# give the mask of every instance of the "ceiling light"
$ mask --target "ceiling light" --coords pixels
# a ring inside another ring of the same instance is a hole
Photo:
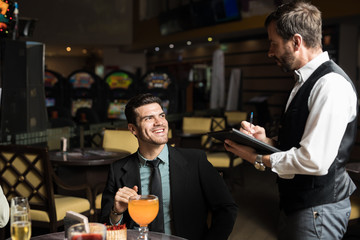
[[[170,49],[174,48],[174,44],[169,44],[169,48],[172,48]]]
[[[193,43],[191,41],[187,41],[186,45],[187,44],[189,46]]]
[[[66,47],[66,51],[69,52],[71,51],[71,47]]]
[[[213,38],[212,37],[208,37],[208,42],[212,42],[213,40]]]
[[[161,49],[159,47],[155,47],[155,51],[157,52]]]

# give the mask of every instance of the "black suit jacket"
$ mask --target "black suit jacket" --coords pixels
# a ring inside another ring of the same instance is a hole
[[[227,239],[233,229],[238,209],[228,189],[223,180],[217,171],[207,160],[205,152],[200,150],[175,148],[169,146],[170,185],[171,191],[171,204],[173,216],[174,230],[173,234],[190,240],[211,239],[218,240]],[[141,191],[138,157],[136,153],[111,164],[108,177],[107,183],[103,193],[102,201],[101,222],[109,223],[109,216],[113,203],[115,194],[119,188],[126,186],[131,188],[136,184]],[[134,223],[126,210],[123,216],[123,221],[129,229],[134,227]],[[209,228],[207,224],[207,218],[210,211],[211,213],[211,227]]]

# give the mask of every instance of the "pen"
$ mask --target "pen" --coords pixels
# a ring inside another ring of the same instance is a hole
[[[253,112],[251,112],[250,117],[250,128],[252,126],[253,122]]]

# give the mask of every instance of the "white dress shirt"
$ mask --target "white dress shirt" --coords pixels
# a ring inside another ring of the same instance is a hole
[[[284,152],[275,153],[270,155],[270,159],[272,166],[272,171],[276,173],[282,178],[291,179],[295,174],[316,175],[326,175],[329,168],[337,155],[340,144],[348,123],[352,121],[356,117],[357,97],[351,85],[345,78],[338,74],[332,72],[321,77],[316,83],[311,91],[308,101],[309,114],[299,148],[294,147]],[[323,52],[294,73],[300,76],[291,93],[286,106],[287,108],[299,89],[315,70],[323,63],[329,60],[329,56],[327,52]]]

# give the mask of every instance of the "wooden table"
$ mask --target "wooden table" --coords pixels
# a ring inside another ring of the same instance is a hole
[[[92,190],[94,197],[100,192],[102,192],[106,182],[110,163],[129,155],[130,153],[126,151],[112,152],[106,151],[102,149],[84,148],[86,149],[73,149],[67,152],[55,151],[49,151],[49,158],[54,167],[57,174],[64,183],[72,185],[77,184],[88,184]],[[71,194],[71,195],[84,197],[84,193],[74,193],[59,189],[59,194]]]
[[[73,149],[67,152],[57,151],[50,151],[49,156],[52,163],[56,165],[67,166],[95,166],[108,165],[115,161],[124,157],[131,153],[127,151],[118,151],[114,152],[106,151],[102,149],[86,148],[82,149],[78,148],[77,149]]]
[[[186,240],[186,239],[179,237],[171,235],[164,234],[155,232],[149,232],[149,235],[148,235],[151,239],[152,240]],[[64,232],[56,232],[58,233],[53,233],[32,237],[31,240],[64,240]],[[139,233],[137,230],[129,229],[127,231],[127,240],[134,240],[138,238]]]

